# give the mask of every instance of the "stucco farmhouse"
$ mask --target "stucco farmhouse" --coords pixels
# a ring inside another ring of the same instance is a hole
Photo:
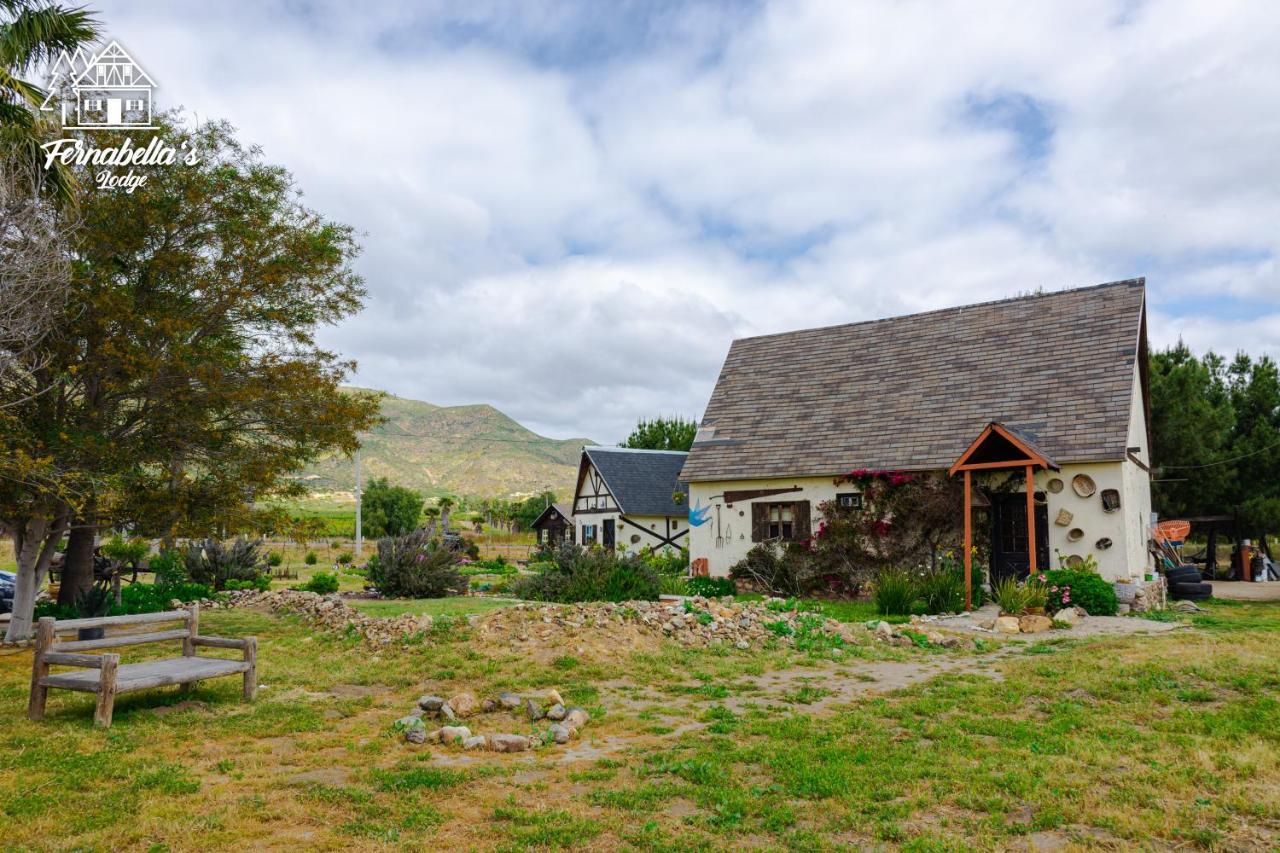
[[[1039,569],[1056,565],[1056,551],[1073,564],[1092,554],[1104,578],[1140,577],[1151,565],[1147,545],[1151,520],[1144,278],[893,318],[742,339],[733,342],[679,479],[688,486],[689,546],[694,572],[722,576],[759,541],[804,541],[814,533],[823,501],[858,502],[862,497],[840,477],[856,469],[911,472],[940,471],[973,480],[973,503],[989,508],[974,518],[990,525],[990,576],[1026,575],[1034,551]],[[998,477],[1003,488],[987,488]]]

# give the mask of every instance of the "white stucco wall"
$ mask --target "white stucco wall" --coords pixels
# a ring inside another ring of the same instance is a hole
[[[760,498],[759,502],[801,501],[807,499],[810,503],[812,529],[816,530],[821,517],[817,506],[822,502],[834,499],[838,491],[858,491],[852,485],[845,485],[837,489],[831,476],[782,479],[721,481],[690,484],[688,507],[711,507],[706,523],[691,528],[689,546],[691,559],[703,558],[707,560],[710,576],[727,576],[730,567],[744,557],[754,544],[751,539],[751,501],[740,502],[730,506],[723,503],[722,495],[728,491],[800,487],[800,491]],[[719,536],[717,532],[715,505],[721,505]]]
[[[1082,464],[1063,465],[1060,471],[1038,471],[1034,478],[1037,491],[1044,491],[1047,501],[1049,528],[1050,568],[1058,568],[1058,552],[1064,557],[1072,555],[1095,557],[1100,575],[1110,580],[1142,574],[1145,567],[1145,537],[1141,536],[1133,521],[1143,508],[1130,505],[1136,499],[1126,469],[1135,467],[1131,463],[1106,462]],[[1080,497],[1072,487],[1073,478],[1084,473],[1096,483],[1096,492],[1088,498]],[[1122,503],[1117,511],[1111,512],[1104,511],[1101,496],[1103,489],[1117,489]],[[1063,508],[1073,515],[1069,525],[1059,525],[1055,519]],[[1048,491],[1047,486],[1055,478],[1061,480],[1064,489],[1056,494]],[[1080,541],[1072,542],[1067,538],[1072,529],[1080,529],[1084,534]],[[1097,548],[1097,542],[1104,537],[1112,540],[1112,546],[1106,550]],[[1146,513],[1150,512],[1148,499]]]
[[[1048,517],[1050,569],[1058,567],[1056,550],[1063,555],[1095,556],[1101,576],[1112,579],[1141,575],[1149,564],[1146,549],[1146,525],[1140,521],[1150,517],[1150,489],[1147,474],[1130,461],[1064,465],[1061,471],[1038,471],[1034,477],[1035,489],[1046,494]],[[835,486],[833,476],[783,479],[718,481],[690,484],[689,507],[713,507],[705,524],[691,528],[689,543],[691,560],[706,559],[711,576],[727,576],[730,567],[744,557],[751,548],[751,500],[727,506],[721,496],[728,491],[799,487],[799,491],[757,499],[763,502],[809,500],[811,509],[811,521],[814,531],[821,519],[818,504],[835,498],[838,492],[857,491],[851,484]],[[1085,473],[1095,481],[1097,491],[1089,499],[1078,496],[1072,488],[1072,477]],[[1119,490],[1122,504],[1116,512],[1104,512],[1100,493],[1109,487]],[[1060,508],[1073,513],[1071,524],[1064,526],[1054,523]],[[1063,480],[1063,490],[1055,494],[1046,490],[1052,478]],[[1075,527],[1085,532],[1078,542],[1068,542],[1067,535]],[[1095,544],[1103,537],[1112,539],[1112,547],[1101,551]],[[715,505],[721,505],[721,529],[717,536],[715,509]],[[975,514],[975,524],[986,524],[985,514]],[[1129,446],[1141,446],[1145,438]]]
[[[603,523],[607,518],[615,522],[615,550],[621,553],[635,553],[645,548],[668,550],[672,548],[661,544],[666,533],[667,518],[660,516],[626,516],[633,524],[624,523],[620,512],[574,515],[574,522],[578,543],[583,543],[583,526],[596,524],[595,544],[601,544]],[[687,517],[671,517],[672,536],[689,528]],[[677,547],[687,545],[687,536],[676,539]],[[632,542],[632,536],[639,536],[640,542]],[[634,525],[639,525],[642,529],[638,529]]]
[[[1127,523],[1130,527],[1130,537],[1128,542],[1129,564],[1136,576],[1154,567],[1154,562],[1147,548],[1151,528],[1153,506],[1150,471],[1130,460],[1123,462],[1124,480],[1124,511]],[[1131,403],[1130,428],[1127,447],[1138,448],[1131,454],[1137,458],[1149,469],[1151,462],[1149,453],[1146,414],[1138,370],[1136,366]]]

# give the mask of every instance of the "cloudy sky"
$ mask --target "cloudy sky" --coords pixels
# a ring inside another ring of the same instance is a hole
[[[441,404],[489,402],[545,435],[618,441],[641,414],[700,414],[733,337],[871,318],[1146,275],[1154,341],[1280,355],[1280,18],[1270,0],[1005,2],[534,2],[179,1],[89,0],[105,24],[158,82],[157,105],[230,121],[270,159],[291,168],[311,205],[365,234],[360,268],[371,294],[364,313],[325,334],[325,341],[359,360],[359,383]]]

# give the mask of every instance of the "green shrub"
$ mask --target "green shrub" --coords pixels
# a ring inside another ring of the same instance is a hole
[[[304,563],[309,566],[317,565],[318,561],[318,555],[313,551],[308,551],[304,558]]]
[[[659,576],[642,558],[632,555],[621,555],[599,548],[585,549],[566,542],[554,551],[554,559],[538,574],[521,577],[512,584],[513,591],[518,597],[534,600],[565,602],[645,600],[656,600],[659,594]]]
[[[659,575],[674,576],[688,576],[690,561],[688,550],[683,548],[673,552],[668,549],[654,552],[646,548],[641,554],[642,559]]]
[[[1063,569],[1044,573],[1046,577],[1047,600],[1045,608],[1053,613],[1068,606],[1078,606],[1091,615],[1115,615],[1118,605],[1113,585],[1094,572]]]
[[[121,593],[122,604],[112,609],[112,613],[135,614],[166,611],[171,609],[171,601],[176,600],[186,603],[211,598],[215,595],[215,591],[207,585],[187,582],[174,584],[150,584],[136,583],[123,586]]]
[[[184,560],[191,581],[211,586],[216,590],[225,589],[228,581],[243,581],[258,582],[259,577],[267,574],[267,568],[259,551],[262,541],[240,538],[227,545],[217,540],[209,539],[189,545]]]
[[[354,560],[353,552],[349,551],[342,551],[337,556],[336,561],[339,565],[348,566],[352,564]]]
[[[149,545],[146,540],[139,538],[128,540],[117,534],[100,546],[102,555],[116,562],[128,564],[136,564],[145,559],[149,551]]]
[[[743,559],[730,568],[730,577],[736,580],[745,581],[760,588],[769,593],[783,597],[802,595],[817,583],[813,562],[805,549],[797,545],[782,547],[776,544],[766,542],[754,546]]]
[[[957,571],[952,568],[940,568],[925,575],[919,582],[918,587],[919,597],[923,603],[925,612],[929,614],[956,613],[964,610],[965,598],[965,587],[963,570]]]
[[[501,575],[514,574],[518,571],[513,564],[507,562],[505,558],[500,556],[491,560],[481,560],[473,561],[462,570],[467,574],[496,574]]]
[[[367,566],[369,580],[381,594],[388,597],[435,598],[464,594],[468,587],[468,580],[458,571],[462,555],[460,543],[434,541],[426,530],[417,530],[401,536],[379,539],[377,559],[371,558]]]
[[[916,584],[910,574],[902,569],[884,569],[877,575],[872,584],[872,596],[877,612],[881,615],[903,616],[910,615],[918,595]]]
[[[710,598],[736,594],[736,584],[732,578],[717,578],[697,576],[688,578],[685,583],[689,595],[700,596]]]
[[[659,592],[663,595],[675,595],[684,596],[690,594],[687,583],[689,579],[678,576],[660,574],[658,577],[659,583]]]
[[[192,583],[158,584],[139,583],[123,585],[121,592],[121,604],[111,602],[106,610],[106,615],[131,615],[166,611],[172,609],[171,602],[176,599],[184,603],[210,598],[215,595],[214,590],[206,585]],[[35,617],[51,616],[60,619],[76,618],[76,607],[59,607],[55,602],[47,601],[36,604]]]
[[[156,585],[174,585],[186,582],[187,578],[186,566],[181,553],[175,549],[167,549],[156,555],[149,560],[148,566],[154,576]]]
[[[335,593],[339,590],[339,581],[338,574],[320,571],[315,573],[305,584],[301,585],[298,589],[324,595]]]
[[[1018,615],[1024,612],[1027,606],[1027,591],[1025,586],[1019,583],[1015,576],[1007,576],[995,582],[992,591],[993,598],[1003,614]]]
[[[264,592],[270,589],[271,578],[270,575],[263,573],[251,579],[240,580],[236,579],[227,580],[224,584],[223,589],[228,592],[256,590]]]
[[[1024,583],[1025,606],[1029,609],[1042,610],[1046,608],[1048,600],[1048,590],[1045,582],[1046,576],[1043,572],[1029,577]]]
[[[280,552],[272,551],[267,554],[266,561],[267,565],[274,568],[283,564],[283,556]]]

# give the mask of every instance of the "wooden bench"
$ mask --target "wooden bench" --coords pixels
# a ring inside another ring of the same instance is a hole
[[[194,603],[186,610],[134,615],[65,620],[43,617],[38,621],[28,713],[29,720],[43,720],[48,690],[55,688],[98,694],[94,725],[106,728],[111,725],[115,697],[120,694],[169,685],[180,685],[185,689],[195,682],[218,677],[243,674],[243,697],[248,702],[256,695],[256,638],[232,639],[198,635],[199,607]],[[119,654],[83,654],[95,650],[177,640],[182,642],[182,656],[121,665]],[[58,635],[93,628],[129,627],[179,621],[185,623],[181,629],[121,634],[94,639],[57,642]],[[196,649],[201,647],[242,650],[243,660],[233,660],[196,656]],[[51,673],[51,666],[73,667],[88,671]]]

